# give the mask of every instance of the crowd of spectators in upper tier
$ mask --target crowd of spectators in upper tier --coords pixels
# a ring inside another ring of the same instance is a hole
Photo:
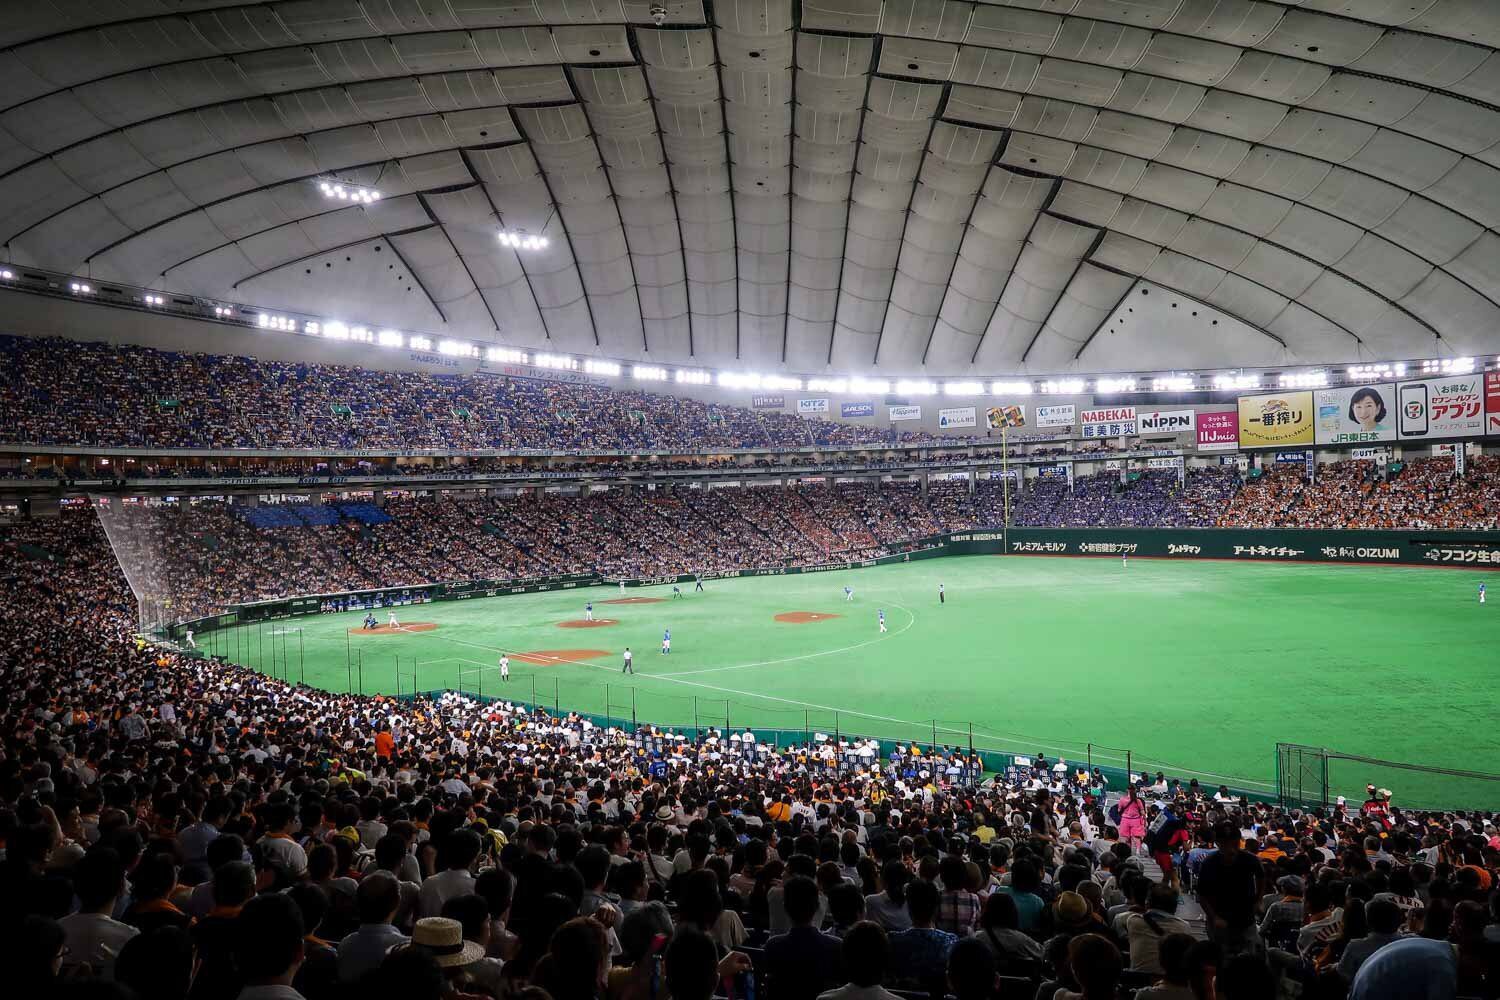
[[[801,417],[785,412],[709,403],[690,397],[593,384],[502,377],[489,374],[437,374],[382,371],[339,365],[288,363],[238,356],[161,351],[137,346],[0,336],[0,442],[25,444],[157,448],[372,450],[529,450],[689,451],[915,443],[930,438],[873,426]]]

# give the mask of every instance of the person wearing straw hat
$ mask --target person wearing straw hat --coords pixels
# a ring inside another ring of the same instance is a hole
[[[419,919],[414,926],[410,943],[397,949],[423,953],[431,957],[442,970],[452,989],[460,995],[467,994],[463,988],[467,983],[466,968],[472,966],[484,956],[484,946],[478,942],[465,940],[462,925],[458,920],[444,917],[425,917]]]

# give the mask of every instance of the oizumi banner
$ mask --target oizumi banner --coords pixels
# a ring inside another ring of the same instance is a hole
[[[1314,444],[1313,395],[1311,391],[1264,394],[1238,397],[1239,447],[1244,448],[1274,448]]]

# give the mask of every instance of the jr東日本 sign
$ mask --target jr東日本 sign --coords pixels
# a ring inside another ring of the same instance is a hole
[[[1136,409],[1132,407],[1114,407],[1081,410],[1079,417],[1081,428],[1081,436],[1085,438],[1105,438],[1136,434]]]
[[[1039,406],[1035,409],[1036,427],[1071,427],[1075,420],[1076,408],[1074,404]]]
[[[1174,434],[1193,431],[1194,425],[1194,414],[1192,410],[1175,410],[1171,411],[1143,411],[1138,414],[1137,423],[1140,434]]]
[[[1308,445],[1314,444],[1313,400],[1311,391],[1241,396],[1238,400],[1238,436],[1240,447],[1257,448]]]
[[[1396,418],[1395,410],[1396,392],[1393,382],[1360,386],[1322,389],[1315,393],[1316,428],[1315,435],[1318,444],[1370,443],[1395,440]]]
[[[756,395],[752,396],[752,408],[759,409],[780,409],[785,407],[785,395],[775,394],[777,395]]]
[[[892,422],[920,420],[922,413],[921,405],[893,405],[888,407],[889,418]]]
[[[977,426],[976,407],[962,407],[960,408],[943,408],[938,411],[939,423],[939,428],[950,428],[973,427]]]
[[[822,413],[829,413],[830,401],[826,398],[798,399],[798,414]]]
[[[1196,416],[1197,446],[1199,450],[1231,450],[1238,447],[1238,419],[1236,413],[1229,411],[1200,412]]]
[[[991,429],[1024,427],[1026,423],[1024,404],[1012,404],[999,407],[991,407],[986,410],[986,426]]]
[[[1473,436],[1484,433],[1484,384],[1482,374],[1471,374],[1402,382],[1397,386],[1396,416],[1398,435],[1402,440]]]
[[[874,416],[874,404],[869,402],[857,402],[855,403],[842,403],[840,407],[840,413],[843,418]]]

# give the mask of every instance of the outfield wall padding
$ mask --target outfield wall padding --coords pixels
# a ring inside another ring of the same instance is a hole
[[[1387,531],[1294,529],[1050,528],[1011,528],[1007,532],[994,529],[951,533],[947,539],[947,554],[992,554],[1118,557],[1123,553],[1140,557],[1285,562],[1343,562],[1367,564],[1487,567],[1500,565],[1500,532]]]

